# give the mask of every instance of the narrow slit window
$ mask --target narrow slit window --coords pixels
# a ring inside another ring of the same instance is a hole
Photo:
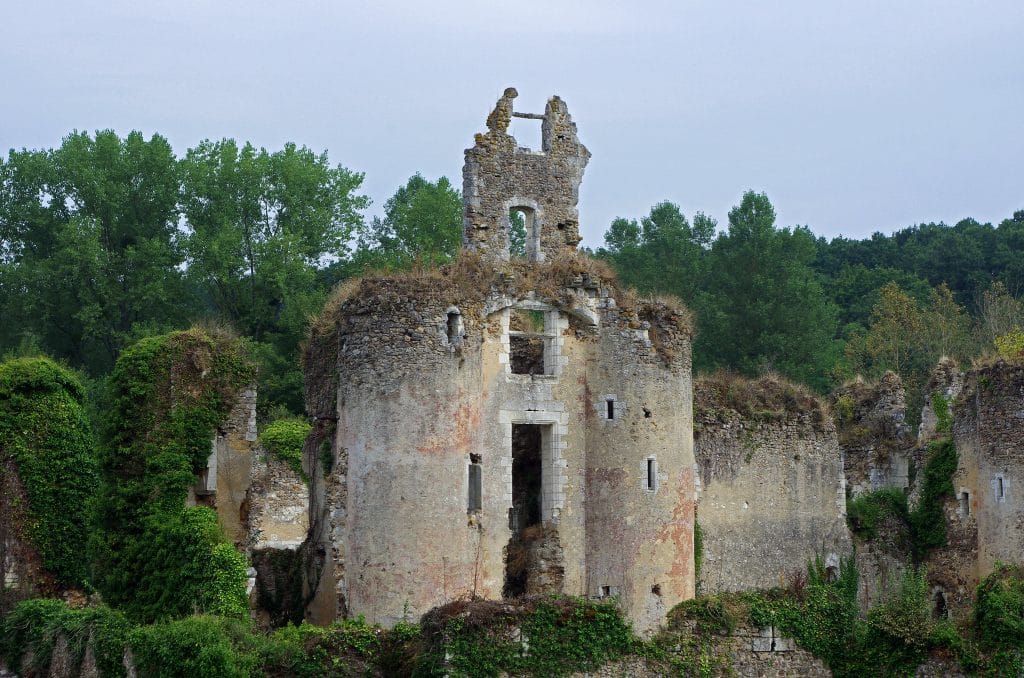
[[[471,513],[478,512],[482,509],[482,467],[480,463],[470,463],[468,466],[468,494],[467,511]]]
[[[970,515],[970,497],[968,492],[965,491],[960,494],[960,503],[961,513],[964,518]]]
[[[648,458],[646,461],[646,469],[645,488],[649,491],[656,491],[657,469],[656,458]]]
[[[615,420],[615,400],[609,397],[606,401],[606,418],[609,420]]]
[[[1005,497],[1004,481],[1003,477],[999,476],[1001,477],[997,477],[997,499],[1001,500]]]

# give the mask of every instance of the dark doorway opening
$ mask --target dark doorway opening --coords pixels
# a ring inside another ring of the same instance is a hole
[[[506,598],[520,597],[526,594],[533,543],[543,537],[542,518],[542,445],[543,441],[542,426],[535,424],[512,424],[512,494],[513,506],[510,512],[510,527],[512,534],[506,550],[506,573],[503,594]]]

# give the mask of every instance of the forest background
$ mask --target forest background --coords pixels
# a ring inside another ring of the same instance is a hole
[[[413,176],[385,203],[382,217],[365,218],[369,200],[359,192],[364,175],[331,162],[326,154],[290,144],[275,152],[227,139],[203,142],[178,156],[163,137],[102,132],[69,134],[58,149],[12,150],[0,165],[0,357],[47,354],[78,370],[90,390],[99,391],[121,350],[142,337],[205,322],[225,326],[248,338],[258,359],[259,415],[264,422],[303,412],[300,355],[308,324],[337,283],[372,270],[397,270],[443,263],[458,254],[462,228],[461,196],[449,180]],[[700,212],[687,218],[673,201],[657,203],[646,216],[614,219],[593,256],[608,260],[624,283],[646,294],[671,294],[683,300],[695,314],[694,368],[698,373],[722,369],[753,375],[772,370],[822,393],[858,374],[870,379],[889,369],[901,374],[909,394],[920,392],[931,366],[944,354],[965,362],[991,350],[995,339],[1024,326],[1024,209],[995,225],[966,219],[955,224],[925,223],[860,240],[816,237],[808,226],[780,227],[768,196],[748,190],[723,224]],[[513,250],[522,254],[525,234],[514,214]]]

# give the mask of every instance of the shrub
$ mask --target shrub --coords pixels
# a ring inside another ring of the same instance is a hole
[[[906,525],[908,518],[908,507],[905,493],[899,488],[887,487],[863,494],[855,498],[847,499],[847,521],[852,532],[867,541],[876,539],[878,535],[878,528],[887,518],[892,517]]]
[[[54,646],[58,635],[64,635],[73,659],[77,663],[81,661],[87,643],[91,643],[97,667],[102,676],[125,676],[122,658],[131,625],[122,613],[103,606],[80,609],[69,608],[63,601],[52,599],[34,599],[21,602],[4,620],[0,628],[0,655],[9,667],[17,667],[25,654],[31,653],[33,667],[39,675],[47,675]]]
[[[1004,359],[1015,361],[1024,360],[1024,331],[1019,327],[1014,327],[1010,332],[995,338],[994,342],[998,352]]]
[[[287,463],[297,475],[305,480],[306,476],[302,468],[302,451],[305,440],[312,427],[306,420],[299,418],[284,418],[276,420],[269,424],[259,436],[259,440],[265,449]]]

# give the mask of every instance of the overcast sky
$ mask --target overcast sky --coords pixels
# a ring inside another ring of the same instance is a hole
[[[463,153],[506,85],[518,87],[517,111],[542,112],[547,96],[561,94],[593,156],[584,179],[580,207],[584,243],[596,247],[614,216],[639,217],[660,199],[678,202],[688,216],[702,210],[725,224],[728,210],[748,188],[768,192],[783,225],[809,225],[817,234],[859,237],[927,221],[954,222],[968,216],[996,223],[1024,206],[1024,1],[868,0],[708,0],[622,1],[593,0],[288,2],[201,0],[119,0],[60,2],[7,0],[0,7],[0,149],[54,147],[70,130],[138,130],[165,135],[179,154],[204,138],[234,137],[276,150],[287,140],[329,152],[331,160],[365,173],[364,191],[374,200],[371,214],[415,171],[431,179],[444,174],[460,187]],[[540,124],[518,120],[512,128],[524,145],[534,146]]]

